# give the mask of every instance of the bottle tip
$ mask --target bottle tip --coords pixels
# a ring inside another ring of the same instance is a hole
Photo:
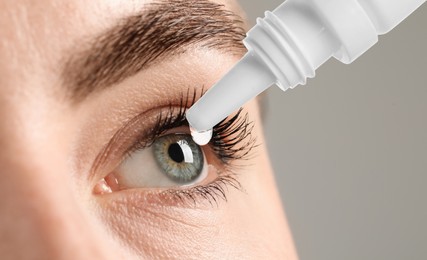
[[[205,131],[198,131],[193,128],[190,125],[190,129],[191,135],[195,143],[201,146],[207,145],[210,141],[212,139],[213,131],[212,129]]]

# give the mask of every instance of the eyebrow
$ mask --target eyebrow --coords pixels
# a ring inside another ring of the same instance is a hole
[[[245,36],[244,22],[237,14],[225,9],[224,5],[217,4],[206,0],[189,1],[183,0],[176,0],[168,1],[162,0],[145,5],[143,12],[122,19],[116,25],[95,37],[85,49],[75,52],[66,59],[64,68],[62,72],[62,79],[73,101],[80,101],[89,95],[118,83],[155,63],[175,55],[184,54],[190,45],[205,48],[214,48],[222,52],[240,56],[245,50],[242,41]]]

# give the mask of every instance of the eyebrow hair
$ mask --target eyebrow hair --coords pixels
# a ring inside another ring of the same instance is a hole
[[[214,48],[222,52],[240,56],[245,50],[242,41],[245,35],[244,23],[238,15],[224,8],[224,5],[217,4],[206,0],[189,1],[183,0],[175,0],[167,1],[163,0],[155,2],[146,5],[141,13],[123,19],[119,23],[93,39],[88,47],[66,59],[65,66],[62,72],[62,78],[69,91],[72,100],[77,102],[82,100],[90,94],[120,82],[155,63],[175,55],[184,54],[190,45],[205,48]]]

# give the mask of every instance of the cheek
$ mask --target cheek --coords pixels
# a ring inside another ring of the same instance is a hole
[[[228,240],[222,234],[223,229],[229,230],[233,227],[227,227],[227,218],[230,213],[225,206],[225,202],[218,203],[218,207],[209,207],[196,209],[178,205],[169,207],[168,202],[154,203],[145,201],[138,205],[132,205],[125,200],[112,203],[108,202],[108,207],[102,207],[105,211],[101,213],[101,217],[113,233],[116,236],[131,248],[136,254],[158,259],[184,259],[190,256],[197,256],[202,259],[210,259],[215,251],[220,251],[224,246],[224,240]]]

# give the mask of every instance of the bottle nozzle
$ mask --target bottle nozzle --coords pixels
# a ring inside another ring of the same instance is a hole
[[[240,108],[244,104],[251,99],[255,97],[272,85],[275,81],[275,77],[257,58],[249,52],[217,83],[188,110],[186,117],[191,127],[197,131],[201,132],[209,130],[221,121]]]

